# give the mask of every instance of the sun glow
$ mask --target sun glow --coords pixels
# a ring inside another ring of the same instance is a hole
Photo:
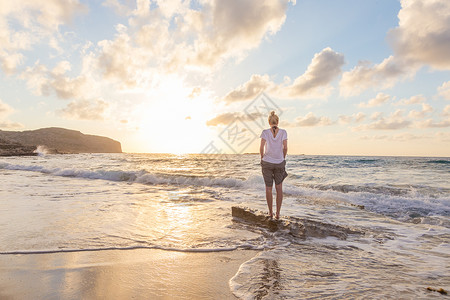
[[[158,152],[179,154],[186,153],[198,153],[205,147],[212,137],[212,131],[206,126],[206,122],[212,114],[213,108],[213,102],[206,93],[201,93],[193,97],[191,96],[193,89],[185,87],[182,80],[174,75],[159,81],[161,82],[156,89],[149,91],[146,96],[148,99],[143,106],[139,107],[139,113],[141,121],[139,125],[140,138],[145,149],[150,152]]]

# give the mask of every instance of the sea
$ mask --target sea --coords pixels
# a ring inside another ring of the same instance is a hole
[[[450,157],[381,157],[288,155],[286,168],[289,175],[283,183],[284,198],[281,212],[282,220],[307,220],[321,228],[332,228],[350,233],[343,235],[312,234],[300,237],[287,230],[272,230],[249,220],[233,217],[230,211],[236,206],[267,213],[264,182],[261,174],[259,154],[216,155],[212,154],[80,154],[54,155],[42,153],[34,157],[0,157],[0,255],[26,255],[42,253],[144,249],[160,249],[168,251],[207,252],[257,250],[253,258],[243,263],[229,282],[230,291],[240,299],[441,299],[444,295],[426,288],[450,290]]]

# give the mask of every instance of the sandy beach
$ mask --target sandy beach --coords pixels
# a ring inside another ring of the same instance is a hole
[[[143,249],[145,250],[122,250],[43,254],[13,255],[0,255],[0,299],[7,299],[236,299],[229,289],[228,280],[235,275],[241,264],[255,256],[258,251],[248,250],[239,250],[227,252],[193,253]]]

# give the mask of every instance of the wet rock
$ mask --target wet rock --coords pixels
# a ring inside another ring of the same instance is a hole
[[[358,208],[362,210],[366,209],[365,208],[365,206],[364,205],[350,204],[350,205]]]
[[[263,227],[267,228],[271,231],[283,230],[296,237],[302,238],[315,237],[324,238],[330,236],[336,237],[340,239],[346,239],[349,234],[361,234],[362,232],[341,226],[302,218],[292,217],[284,217],[278,220],[270,219],[268,216],[257,210],[253,210],[246,207],[233,206],[232,209],[232,216],[240,220]]]
[[[12,142],[8,140],[2,139],[0,139],[0,156],[34,156],[38,154],[33,151],[37,148],[33,146],[26,146],[16,142]]]
[[[447,291],[442,288],[436,289],[437,288],[427,287],[427,290],[430,291],[434,291],[439,293],[443,295],[447,295],[448,294]]]

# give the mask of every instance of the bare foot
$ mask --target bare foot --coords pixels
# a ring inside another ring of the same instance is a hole
[[[275,219],[278,220],[279,220],[280,217],[279,214],[276,214]]]
[[[269,211],[269,217],[271,221],[273,218],[273,213],[270,213]]]

